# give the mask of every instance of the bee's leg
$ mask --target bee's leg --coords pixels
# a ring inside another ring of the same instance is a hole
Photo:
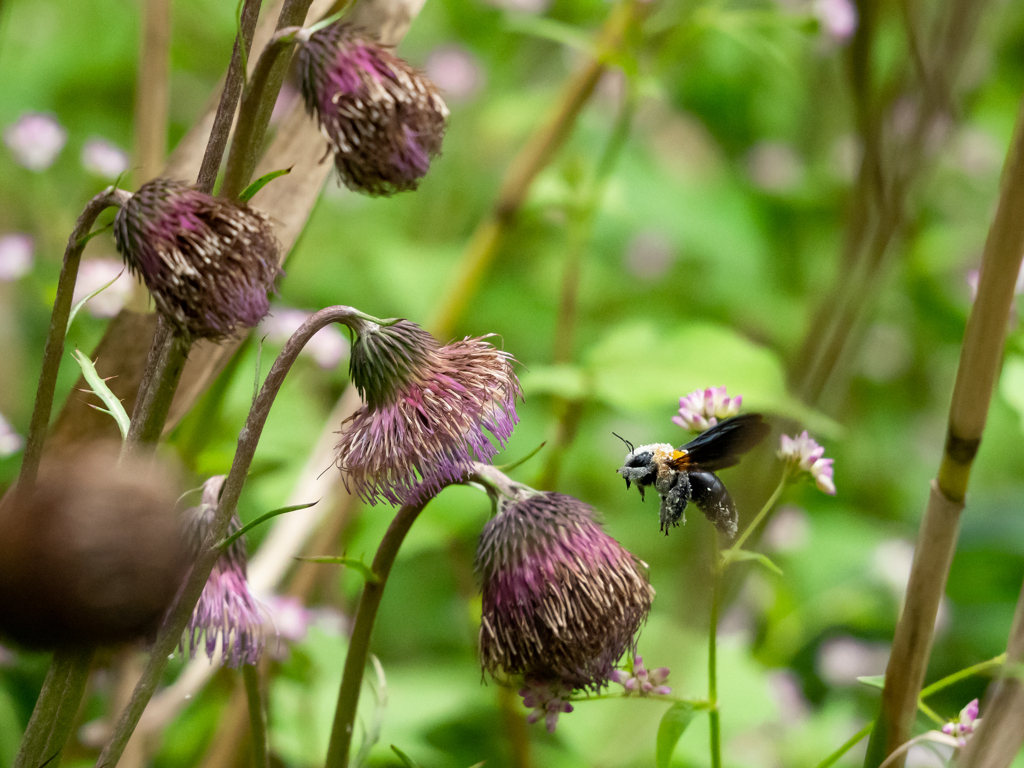
[[[685,509],[690,498],[690,484],[687,478],[687,474],[683,472],[674,472],[670,480],[665,483],[659,483],[659,490],[661,494],[660,516],[661,530],[667,535],[670,527],[677,526],[681,523],[685,524]]]
[[[738,512],[732,499],[724,485],[716,475],[710,472],[691,472],[690,476],[691,496],[693,502],[720,531],[731,538],[736,535],[738,527]]]

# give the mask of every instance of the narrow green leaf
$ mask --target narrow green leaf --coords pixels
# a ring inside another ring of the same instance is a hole
[[[67,335],[76,316],[86,302],[93,298],[109,287],[120,278],[124,271],[123,269],[117,276],[105,284],[88,294],[76,303],[71,308],[65,333]]]
[[[749,561],[757,561],[769,570],[779,575],[783,575],[783,571],[766,556],[761,553],[744,550],[736,550],[731,553],[730,559],[738,562]]]
[[[884,675],[879,675],[875,676],[865,676],[857,677],[858,682],[867,686],[879,689],[884,689],[884,682],[885,678]]]
[[[656,742],[656,762],[657,768],[666,768],[670,765],[672,756],[679,739],[699,711],[691,702],[677,702],[667,710],[661,720],[658,730]]]
[[[314,557],[297,557],[298,560],[309,562],[327,564],[340,564],[359,572],[363,577],[365,581],[376,584],[380,582],[379,577],[372,571],[371,567],[358,559],[341,556],[337,557],[327,556],[318,556]]]
[[[83,246],[93,238],[111,229],[114,223],[111,223],[107,225],[91,232],[78,239],[77,244]]]
[[[72,354],[82,371],[83,375],[93,392],[103,401],[107,411],[116,421],[123,439],[127,436],[130,421],[129,417],[120,401],[109,388],[103,378],[99,376],[92,361],[77,348]]]
[[[288,168],[273,171],[260,177],[248,185],[242,192],[239,197],[242,202],[247,202],[268,183],[274,179],[290,173],[293,167]]]
[[[318,501],[276,509],[264,514],[245,525],[216,544],[218,548],[225,549],[251,529],[276,516],[290,512],[311,507],[318,503]]]
[[[395,745],[391,744],[392,751],[398,756],[406,768],[422,768],[421,765],[414,761]]]

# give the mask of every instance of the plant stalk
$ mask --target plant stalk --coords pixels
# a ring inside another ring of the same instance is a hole
[[[215,545],[225,536],[273,402],[300,351],[316,332],[332,322],[350,323],[365,316],[350,307],[336,306],[319,311],[306,320],[288,341],[272,367],[249,413],[246,424],[241,431],[231,469],[224,484],[219,505],[203,552],[197,559],[181,591],[170,609],[153,645],[147,664],[127,706],[118,721],[96,764],[98,768],[113,768],[117,763],[148,702],[154,693],[169,659],[179,642],[212,569],[221,553]]]
[[[790,471],[787,465],[776,488],[759,512],[739,537],[723,554],[723,566],[731,562],[731,557],[735,552],[739,551],[750,536],[769,514],[777,503],[788,482],[790,475]]]
[[[241,667],[249,712],[253,757],[255,768],[269,768],[269,746],[267,738],[267,721],[266,708],[260,684],[260,674],[257,666],[245,664]]]
[[[264,141],[272,112],[291,61],[292,41],[275,35],[261,54],[251,79],[243,94],[220,195],[235,201],[250,181],[257,163],[262,153]],[[278,20],[277,28],[278,32],[286,28],[303,25],[312,0],[286,0]]]
[[[712,600],[709,624],[708,668],[709,737],[710,741],[711,768],[721,768],[721,750],[720,717],[717,694],[717,628],[721,599],[723,569],[722,569],[717,530],[712,532],[714,545],[713,549],[712,584]]]
[[[414,522],[430,499],[416,503],[402,506],[391,523],[381,542],[371,566],[372,572],[377,578],[376,582],[366,581],[356,614],[346,660],[325,764],[325,768],[345,768],[348,764],[355,719],[364,672],[369,653],[369,646],[374,624],[389,574],[401,545]]]
[[[18,483],[19,492],[29,492],[34,485],[37,476],[50,419],[59,368],[63,353],[69,315],[81,257],[88,238],[88,234],[99,214],[108,207],[123,205],[129,197],[128,193],[111,187],[93,198],[86,206],[79,218],[68,240],[43,355],[43,363],[34,408],[26,441]]]
[[[955,547],[971,469],[984,430],[995,381],[999,373],[1016,280],[1024,253],[1024,219],[1018,214],[1024,207],[1024,108],[1023,104],[1004,169],[999,203],[985,244],[979,278],[978,294],[968,318],[950,410],[945,448],[921,526],[903,611],[900,617],[887,670],[878,724],[873,730],[865,762],[866,768],[875,768],[894,750],[909,739],[932,644],[936,614],[944,592]]]
[[[157,326],[144,373],[141,381],[124,448],[126,452],[136,450],[145,445],[152,446],[159,442],[191,345],[188,340],[176,334],[162,314],[158,317]]]
[[[170,76],[171,0],[147,0],[142,4],[143,26],[136,90],[135,113],[136,159],[139,165],[137,183],[142,184],[158,176],[162,169],[167,148]]]
[[[209,139],[197,178],[197,188],[206,193],[212,193],[226,147],[239,98],[246,78],[246,68],[245,63],[250,55],[257,22],[261,6],[261,0],[244,0],[239,19],[239,33],[236,37],[223,89],[214,120]]]

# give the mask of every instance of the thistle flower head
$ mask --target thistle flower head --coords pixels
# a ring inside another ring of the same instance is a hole
[[[499,497],[497,515],[484,526],[475,561],[483,583],[483,613],[479,637],[483,668],[492,674],[500,671],[558,683],[568,689],[589,688],[596,690],[607,683],[620,656],[635,647],[635,637],[650,608],[654,594],[640,562],[602,529],[592,508],[577,499],[559,493],[525,491],[517,498]]]
[[[504,446],[518,420],[514,406],[522,391],[512,368],[512,356],[493,347],[484,337],[463,339],[442,347],[427,333],[410,321],[401,320],[391,325],[362,324],[351,352],[350,370],[353,382],[366,402],[342,427],[337,462],[346,484],[372,505],[382,498],[394,504],[410,503],[463,478],[472,460],[488,462],[498,451],[485,434],[485,430]]]
[[[726,386],[694,391],[680,399],[680,405],[678,413],[671,421],[684,429],[697,432],[702,432],[717,424],[721,420],[738,415],[742,401],[742,396],[729,398],[726,393]]]
[[[419,179],[427,173],[431,159],[439,154],[449,112],[436,87],[425,77],[371,38],[346,23],[338,22],[313,33],[300,47],[301,90],[309,113],[315,116],[335,155],[335,163],[342,181],[351,189],[374,195],[387,195],[416,188]]]
[[[253,327],[270,310],[267,294],[279,272],[278,245],[267,217],[249,207],[207,195],[183,183],[161,178],[144,184],[118,212],[114,225],[115,242],[130,270],[143,278],[160,312],[180,333],[196,338],[224,338],[240,327]]]
[[[806,472],[813,478],[819,490],[830,495],[836,495],[836,489],[833,477],[833,459],[827,459],[823,457],[825,448],[812,439],[806,430],[796,438],[791,438],[786,435],[781,435],[780,448],[777,454],[780,459],[787,463],[791,472],[799,473]]]
[[[193,659],[201,646],[201,638],[205,639],[205,651],[208,657],[213,658],[219,640],[225,662],[231,668],[258,663],[264,649],[263,618],[260,604],[249,591],[247,580],[247,554],[244,538],[240,537],[227,547],[215,564],[187,626],[180,645],[183,653],[187,647]],[[221,475],[209,478],[204,484],[200,505],[185,511],[186,521],[191,530],[194,556],[198,556],[203,546],[207,544],[225,477]],[[229,525],[229,534],[237,531],[242,526],[236,512]]]
[[[662,684],[667,680],[670,670],[666,667],[657,668],[653,670],[647,670],[640,655],[636,655],[633,660],[632,671],[616,670],[611,675],[612,680],[622,685],[626,690],[626,695],[636,692],[639,696],[648,696],[652,694],[667,695],[671,693],[671,688]]]
[[[161,464],[129,456],[118,462],[118,446],[92,444],[78,454],[57,458],[40,476],[34,490],[29,495],[12,494],[0,510],[0,634],[26,645],[40,647],[121,642],[141,639],[153,631],[175,595],[187,568],[187,548],[175,508],[176,486],[174,474]]]

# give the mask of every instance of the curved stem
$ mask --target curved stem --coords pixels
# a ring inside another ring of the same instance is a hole
[[[223,89],[211,131],[210,137],[197,178],[197,188],[206,193],[212,192],[227,143],[235,111],[245,78],[245,61],[250,53],[261,4],[261,0],[245,0],[239,20],[239,33],[236,38]]]
[[[169,612],[154,643],[145,669],[111,736],[100,755],[96,765],[111,768],[116,765],[149,700],[155,691],[169,658],[174,652],[220,552],[215,546],[226,534],[271,407],[284,380],[300,351],[315,333],[332,322],[350,323],[362,315],[351,307],[337,306],[319,311],[306,320],[288,341],[272,367],[250,411],[246,424],[240,433],[232,466],[223,488],[220,502],[203,552],[193,565],[189,576]]]
[[[349,755],[360,691],[369,650],[369,645],[376,616],[391,568],[406,535],[429,499],[421,502],[401,507],[384,535],[371,566],[377,582],[366,581],[356,614],[349,646],[330,739],[325,768],[344,768],[348,765]]]
[[[57,376],[63,352],[67,327],[80,260],[88,239],[87,235],[100,213],[108,207],[124,205],[130,193],[110,187],[93,198],[85,207],[69,237],[44,350],[43,363],[33,412],[28,433],[18,482],[19,492],[28,491],[33,487],[37,476],[53,404]]]
[[[815,767],[818,768],[829,768],[858,743],[869,735],[874,725],[874,722],[869,722],[835,751]]]

